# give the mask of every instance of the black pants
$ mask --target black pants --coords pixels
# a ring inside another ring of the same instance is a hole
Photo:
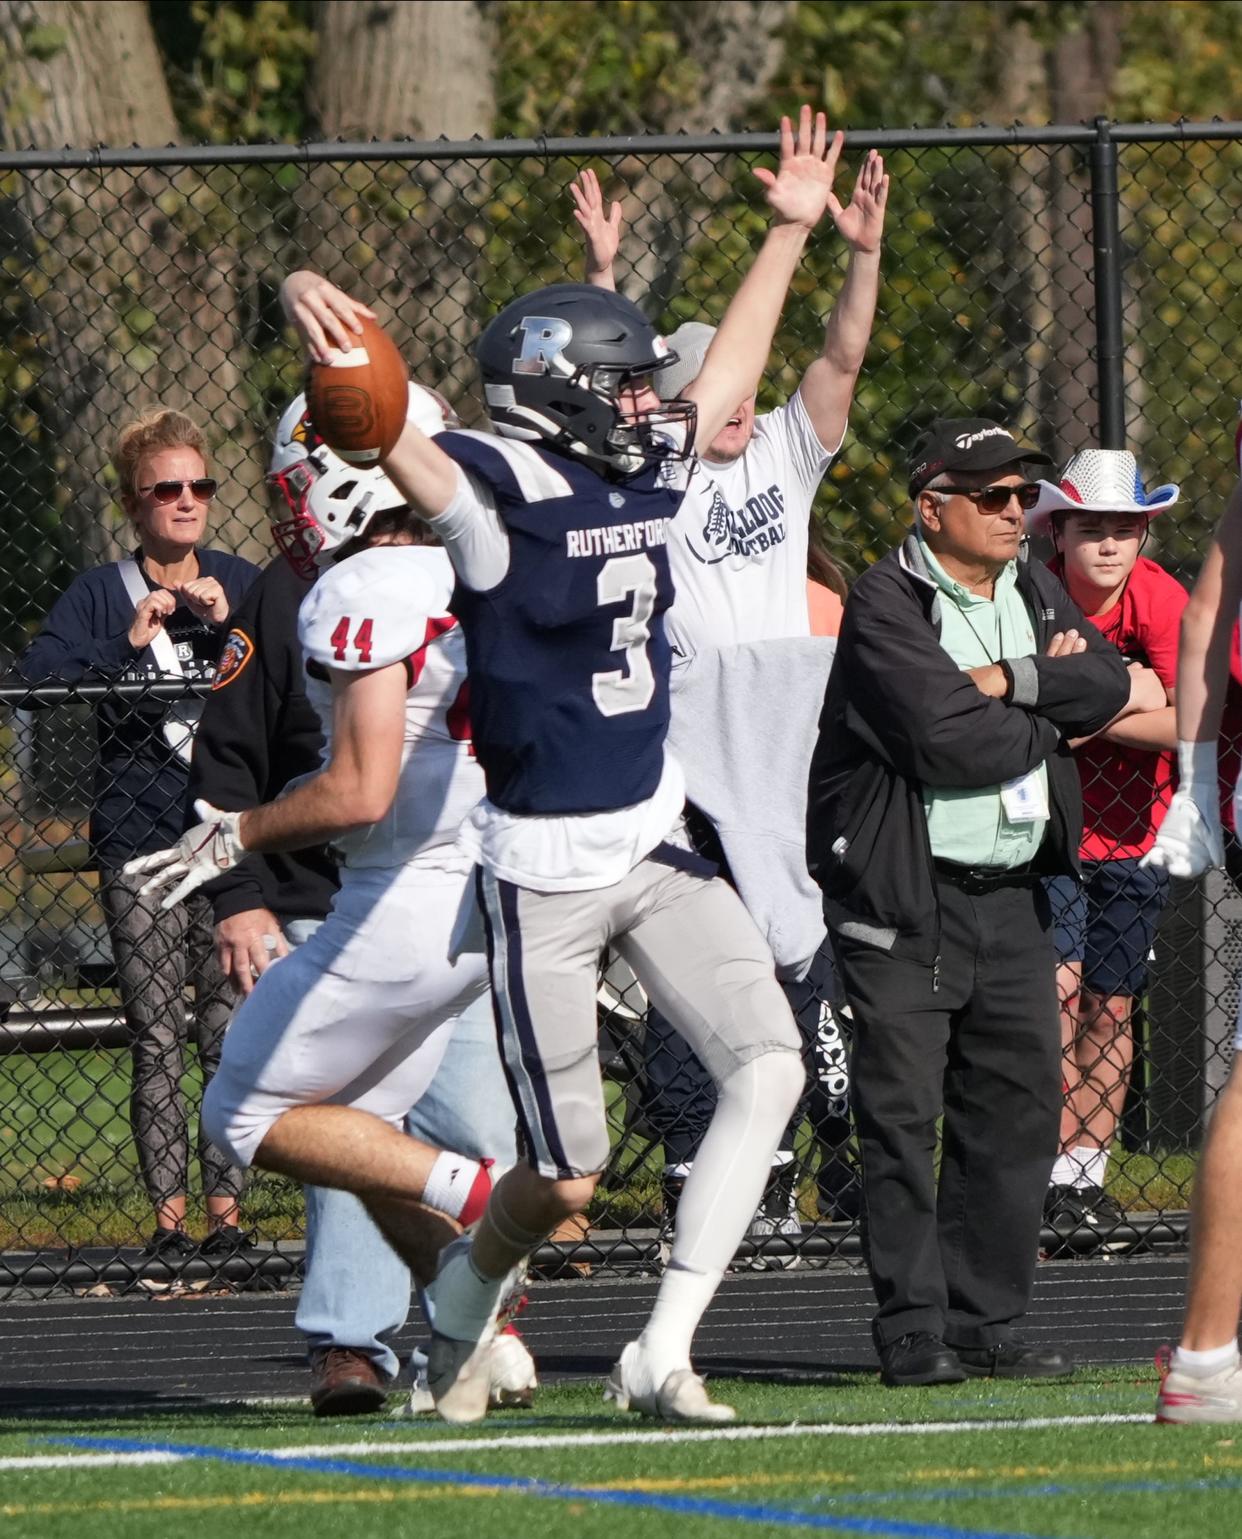
[[[1057,1149],[1061,1096],[1060,1046],[1054,957],[1046,898],[1040,883],[1026,879],[999,886],[969,885],[937,875],[942,925],[938,987],[930,967],[836,936],[843,985],[854,1015],[853,1104],[863,1169],[865,1250],[878,1305],[872,1333],[881,1348],[911,1331],[928,1330],[961,1347],[981,1347],[1005,1341],[1028,1306],[1034,1279],[1043,1198]],[[934,1168],[937,1119],[944,1115],[939,1183]]]

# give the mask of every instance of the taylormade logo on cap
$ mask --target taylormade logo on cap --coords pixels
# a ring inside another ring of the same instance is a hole
[[[954,439],[955,447],[959,450],[967,450],[977,443],[986,439],[999,436],[1013,442],[1012,435],[1005,429],[999,425],[972,433],[960,435]]]

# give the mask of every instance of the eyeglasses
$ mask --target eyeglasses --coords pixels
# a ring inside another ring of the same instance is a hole
[[[218,483],[214,478],[198,478],[191,480],[163,480],[146,487],[137,487],[139,495],[151,495],[157,503],[165,504],[173,502],[180,498],[183,488],[188,487],[196,501],[210,501],[216,494]]]
[[[1016,485],[993,485],[982,488],[970,488],[962,486],[942,486],[925,488],[933,492],[962,495],[974,502],[980,511],[991,514],[1001,513],[1007,508],[1011,498],[1015,498],[1023,511],[1031,511],[1040,500],[1041,486],[1034,482],[1026,482]]]

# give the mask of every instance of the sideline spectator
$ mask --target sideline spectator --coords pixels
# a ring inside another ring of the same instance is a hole
[[[139,699],[104,699],[96,713],[99,753],[90,837],[129,1030],[133,1065],[132,1126],[143,1178],[157,1222],[146,1253],[167,1261],[190,1256],[196,1249],[185,1228],[189,1148],[187,1114],[181,1086],[187,1033],[197,1048],[205,1088],[215,1070],[232,1005],[213,953],[209,906],[201,897],[181,911],[162,912],[121,869],[128,860],[175,842],[184,827],[190,753],[200,702]],[[217,484],[208,472],[205,436],[193,420],[178,411],[157,407],[121,429],[113,456],[122,505],[140,540],[133,557],[80,574],[57,602],[16,665],[26,680],[76,682],[93,675],[120,682],[209,678],[220,650],[225,623],[257,574],[254,565],[234,555],[200,547]],[[205,1255],[228,1255],[241,1241],[238,1204],[243,1174],[200,1132],[199,1155],[210,1234],[198,1249]],[[194,990],[195,1006],[187,1030],[183,994],[188,983]]]
[[[840,1063],[821,1061],[829,1036],[820,1016],[840,996],[814,890],[806,880],[802,820],[803,763],[785,755],[797,782],[796,795],[785,798],[791,826],[767,829],[761,858],[748,865],[741,841],[753,842],[762,823],[755,806],[777,806],[765,745],[802,712],[810,730],[832,654],[809,638],[837,633],[841,605],[826,588],[809,586],[810,574],[841,578],[819,540],[811,541],[812,501],[845,436],[849,408],[870,337],[878,291],[882,236],[889,184],[880,155],[868,153],[847,205],[832,196],[828,209],[850,253],[843,286],[826,322],[822,350],[787,403],[756,417],[756,394],[749,392],[695,464],[672,467],[671,483],[686,494],[668,537],[676,595],[665,622],[673,652],[670,745],[685,765],[691,804],[699,786],[709,786],[713,804],[691,805],[689,827],[696,844],[732,881],[768,939],[801,1032],[818,1131],[834,1141],[824,1148],[822,1195],[835,1208],[843,1206],[851,1175],[836,1098],[817,1093],[840,1076]],[[669,1227],[716,1102],[710,1078],[660,1010],[650,1009],[644,1038],[646,1066],[644,1117],[664,1143],[664,1220]],[[606,210],[597,176],[587,168],[571,188],[585,239],[588,281],[615,290],[614,262],[623,227],[619,203]],[[805,1101],[791,1119],[748,1238],[801,1237],[796,1207],[794,1138],[807,1110]],[[660,397],[674,401],[698,378],[716,327],[691,320],[666,338],[679,361],[655,377]],[[747,709],[735,712],[726,731],[713,734],[718,691],[740,698],[748,688]],[[782,884],[781,865],[796,850],[796,871]],[[756,902],[755,867],[761,867],[765,910]],[[783,713],[782,722],[766,719],[763,702]],[[772,644],[797,638],[804,649]]]
[[[1025,512],[1040,495],[1026,468],[1048,457],[1023,447],[995,421],[963,419],[934,423],[914,452],[909,481],[916,522],[907,538],[860,577],[850,592],[811,771],[808,822],[811,868],[821,885],[853,1020],[852,1094],[863,1170],[865,1248],[879,1309],[872,1326],[885,1384],[955,1383],[969,1375],[1054,1378],[1072,1369],[1064,1350],[1027,1344],[1014,1334],[1033,1285],[1043,1195],[1056,1151],[1061,1079],[1054,959],[1042,875],[1076,871],[1082,818],[1078,776],[1065,738],[1098,732],[1140,692],[1119,658],[1045,568],[1018,562]],[[937,1120],[944,1115],[939,1181],[934,1165]]]
[[[333,526],[350,528],[358,498],[345,484],[358,474],[315,440],[301,395],[285,410],[277,430],[268,476],[275,539],[284,554],[266,567],[237,611],[198,733],[191,777],[191,797],[233,812],[274,800],[289,783],[320,769],[324,740],[318,715],[307,696],[298,629],[298,609],[319,571],[316,559],[339,555],[343,541]],[[306,1185],[306,1268],[295,1320],[309,1347],[312,1408],[319,1417],[361,1414],[382,1409],[401,1366],[391,1345],[410,1313],[411,1275],[353,1194]],[[235,990],[245,997],[273,959],[309,939],[328,915],[338,885],[337,863],[321,848],[250,856],[203,889],[214,905],[217,953]],[[499,1061],[489,995],[463,1013],[430,1086],[406,1121],[413,1136],[508,1165],[515,1161],[515,1115]],[[374,496],[374,477],[369,477],[363,495]]]
[[[1238,1344],[1239,1315],[1242,1310],[1242,1064],[1242,1010],[1241,1006],[1230,1076],[1214,1107],[1192,1197],[1190,1280],[1181,1343],[1165,1361],[1155,1414],[1157,1422],[1218,1424],[1242,1421],[1242,1366]],[[1242,482],[1231,497],[1187,605],[1182,624],[1176,699],[1179,785],[1146,863],[1178,879],[1191,879],[1224,862],[1218,786],[1217,739],[1229,680],[1231,639],[1242,600]],[[1235,788],[1235,823],[1242,787]]]
[[[1167,873],[1158,868],[1140,868],[1140,859],[1151,848],[1172,796],[1176,731],[1172,698],[1176,680],[1178,629],[1188,596],[1181,584],[1154,561],[1141,555],[1152,517],[1177,503],[1178,487],[1166,485],[1146,494],[1132,453],[1091,448],[1072,457],[1057,484],[1043,483],[1043,495],[1027,522],[1031,533],[1050,535],[1057,553],[1049,564],[1084,614],[1130,667],[1152,668],[1166,691],[1167,701],[1153,710],[1128,715],[1075,749],[1083,790],[1082,877],[1060,876],[1048,880],[1057,951],[1066,1096],[1061,1125],[1061,1146],[1045,1201],[1044,1220],[1065,1244],[1080,1229],[1094,1232],[1103,1246],[1124,1246],[1124,1239],[1110,1239],[1126,1216],[1104,1185],[1131,1075],[1134,1053],[1131,1015],[1146,988],[1148,960],[1168,893]]]

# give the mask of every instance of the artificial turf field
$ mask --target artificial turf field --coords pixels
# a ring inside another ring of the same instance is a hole
[[[374,1539],[411,1535],[596,1539],[614,1536],[772,1535],[800,1530],[914,1539],[1174,1539],[1242,1533],[1242,1429],[1154,1426],[1155,1370],[1115,1367],[1081,1370],[1065,1384],[1044,1386],[981,1381],[930,1390],[884,1390],[871,1375],[847,1375],[809,1387],[716,1379],[713,1391],[738,1406],[740,1422],[725,1428],[659,1429],[602,1404],[598,1384],[541,1389],[534,1412],[504,1412],[467,1431],[428,1419],[315,1420],[304,1404],[239,1403],[92,1415],[76,1410],[30,1414],[0,1422],[0,1516],[4,1531],[24,1539],[229,1534]]]

